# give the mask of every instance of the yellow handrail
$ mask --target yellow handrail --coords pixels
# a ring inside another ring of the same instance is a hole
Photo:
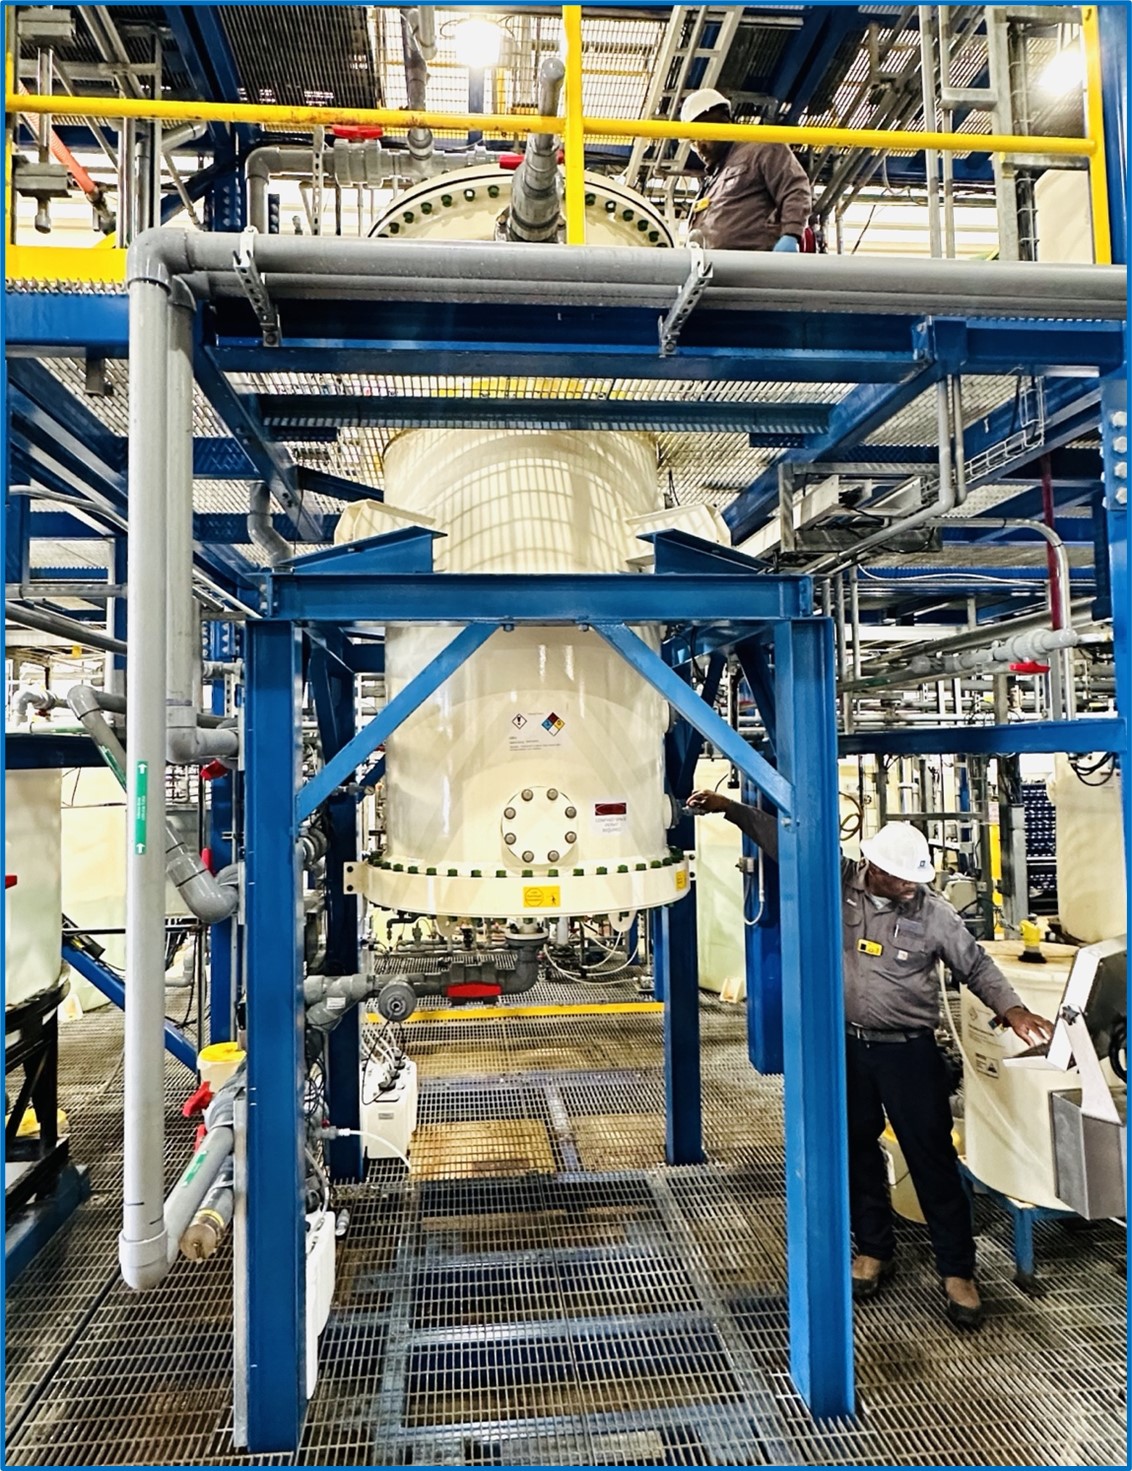
[[[1086,107],[1086,133],[1095,146],[1088,158],[1091,212],[1094,250],[1094,260],[1099,264],[1111,264],[1111,231],[1104,137],[1101,47],[1098,13],[1095,5],[1082,8],[1082,30],[1086,67],[1085,103]]]
[[[463,133],[470,128],[507,134],[561,131],[564,119],[519,114],[464,114],[382,108],[348,109],[153,99],[44,96],[8,93],[6,100],[7,111],[29,115],[56,114],[93,119],[147,119],[177,122],[243,123],[287,130],[342,126],[382,127],[399,129],[427,128],[435,132]],[[961,153],[981,152],[1093,157],[1099,148],[1095,137],[1047,137],[995,134],[975,134],[761,124],[678,122],[659,119],[581,118],[582,135],[627,138],[780,142],[795,146],[862,148],[882,152],[933,150]]]
[[[565,51],[565,118],[564,135],[566,240],[568,244],[584,244],[586,236],[585,212],[583,84],[581,5],[563,6],[563,28]]]

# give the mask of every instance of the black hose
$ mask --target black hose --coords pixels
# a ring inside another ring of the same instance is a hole
[[[1108,1049],[1108,1059],[1118,1079],[1123,1083],[1127,1082],[1126,1036],[1127,1022],[1126,1017],[1120,1016],[1114,1021]]]

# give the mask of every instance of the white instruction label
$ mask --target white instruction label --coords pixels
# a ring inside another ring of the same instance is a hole
[[[508,750],[512,753],[560,748],[568,743],[567,722],[560,709],[544,708],[537,711],[525,711],[517,712],[508,717],[507,736]]]
[[[627,802],[625,798],[610,798],[593,803],[591,818],[591,832],[603,834],[616,834],[626,832],[629,824]]]
[[[978,1073],[990,1078],[997,1078],[999,1074],[999,1060],[976,1052],[975,1057],[975,1066]]]

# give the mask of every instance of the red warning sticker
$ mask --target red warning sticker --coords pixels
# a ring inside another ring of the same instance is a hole
[[[596,802],[594,806],[594,817],[613,817],[618,816],[623,817],[627,815],[627,802]]]

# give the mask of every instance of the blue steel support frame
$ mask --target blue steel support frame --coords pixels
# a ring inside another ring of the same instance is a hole
[[[208,1040],[210,1044],[234,1039],[236,1034],[235,1009],[238,993],[238,948],[235,942],[239,927],[236,919],[232,917],[213,926],[210,933],[209,976]],[[232,862],[237,773],[231,771],[209,783],[209,847],[214,872]],[[208,658],[215,661],[226,661],[236,658],[238,644],[235,624],[213,621],[208,625]],[[213,714],[225,715],[225,694],[223,680],[212,682],[211,702]]]
[[[247,1420],[249,1449],[255,1452],[291,1451],[297,1445],[305,1411],[305,1254],[303,1200],[305,1130],[302,1105],[305,1069],[300,938],[303,933],[295,820],[285,794],[294,792],[298,781],[301,704],[300,634],[290,623],[257,620],[246,629],[246,852],[248,1101],[247,1122]]]
[[[126,988],[118,976],[88,953],[64,942],[61,956],[75,970],[93,985],[115,1005],[124,1011],[126,1002]],[[197,1046],[175,1023],[167,1019],[164,1028],[166,1051],[180,1062],[195,1076],[197,1069]]]
[[[851,1415],[854,1408],[852,1320],[848,1266],[849,1244],[847,1143],[845,1125],[845,1041],[841,954],[841,902],[833,634],[830,619],[784,622],[774,630],[779,770],[793,788],[794,811],[779,818],[779,878],[782,900],[783,1056],[785,1083],[788,1267],[792,1377],[816,1417]]]
[[[762,869],[763,897],[760,905],[757,880],[745,880],[744,903],[744,941],[749,1060],[756,1070],[765,1075],[779,1075],[783,1068],[782,985],[782,940],[778,865],[764,858]],[[745,833],[742,838],[742,856],[758,863],[759,849]],[[745,779],[742,784],[742,801],[753,806],[758,796],[752,783]]]

